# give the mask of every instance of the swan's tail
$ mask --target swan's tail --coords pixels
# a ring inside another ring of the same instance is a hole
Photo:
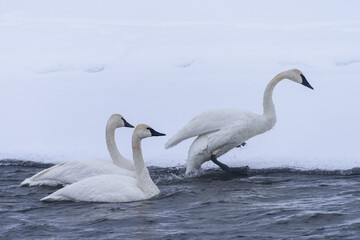
[[[26,178],[23,182],[22,181],[20,185],[23,186],[33,186],[32,182],[33,183],[34,182],[30,179],[32,178]]]
[[[64,185],[64,183],[54,180],[45,180],[35,181],[31,178],[27,178],[20,184],[22,187],[27,186],[31,187],[36,186],[51,186],[55,187],[57,186]]]
[[[189,130],[189,127],[185,126],[177,133],[168,140],[165,144],[165,149],[167,149],[175,146],[181,142],[189,138],[199,135],[197,132]]]
[[[180,136],[179,138],[179,134],[177,134],[172,137],[166,142],[164,147],[166,148],[164,149],[169,149],[169,148],[173,147],[179,143],[183,140]]]
[[[62,188],[47,196],[41,199],[40,201],[75,201],[77,200],[66,195],[66,189],[64,194],[63,190],[64,192],[64,188]]]
[[[51,194],[41,199],[40,201],[48,201],[46,202],[55,201],[74,201],[73,199],[62,196],[61,195],[59,196],[53,193],[54,194]]]
[[[63,185],[63,183],[52,179],[47,177],[47,174],[53,170],[59,167],[64,165],[66,163],[63,163],[56,165],[42,171],[36,174],[29,178],[27,178],[19,185],[24,186],[40,186],[45,185],[52,186]]]

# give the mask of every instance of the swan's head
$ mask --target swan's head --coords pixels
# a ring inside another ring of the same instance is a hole
[[[286,71],[282,73],[281,73],[284,77],[288,79],[301,84],[311,89],[314,89],[309,83],[301,71],[297,69],[294,69]]]
[[[163,136],[167,135],[156,131],[152,128],[149,126],[145,124],[140,124],[138,125],[137,125],[134,131],[133,135],[134,135],[141,139],[154,136]]]
[[[108,123],[108,125],[114,126],[116,128],[125,127],[134,128],[134,126],[127,122],[123,116],[119,114],[114,114],[109,118]]]

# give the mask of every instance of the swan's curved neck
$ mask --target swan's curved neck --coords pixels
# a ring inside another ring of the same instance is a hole
[[[134,167],[137,180],[138,187],[144,192],[146,196],[150,198],[151,197],[156,195],[161,192],[160,191],[156,185],[152,180],[149,174],[149,172],[144,162],[142,154],[141,143],[141,139],[135,135],[133,135],[132,140],[132,146],[134,162]]]
[[[132,165],[131,167],[131,162],[122,156],[119,151],[116,145],[115,137],[115,133],[116,127],[111,124],[108,123],[106,127],[106,140],[107,148],[109,152],[114,164],[120,167],[124,168],[128,170],[133,170]]]
[[[275,87],[279,82],[285,78],[282,74],[278,74],[270,81],[265,90],[263,100],[263,106],[264,112],[263,114],[264,116],[272,121],[272,124],[275,124],[276,120],[276,116],[275,107],[273,103],[272,94],[273,96],[273,91]]]

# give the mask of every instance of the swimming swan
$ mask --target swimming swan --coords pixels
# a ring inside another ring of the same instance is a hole
[[[152,180],[142,157],[141,143],[141,139],[153,136],[164,136],[164,134],[157,132],[147,125],[143,124],[139,124],[135,129],[132,136],[132,146],[136,177],[135,178],[122,175],[106,174],[87,178],[67,186],[40,200],[43,201],[77,201],[100,202],[128,202],[148,199],[160,193],[160,191],[156,185]]]
[[[30,186],[47,185],[51,186],[71,184],[84,178],[101,174],[123,174],[131,176],[135,176],[133,163],[129,160],[125,158],[119,153],[115,140],[115,132],[116,128],[125,127],[133,128],[133,126],[126,121],[120,114],[114,114],[107,120],[106,131],[106,139],[107,147],[113,161],[111,162],[99,159],[76,159],[53,166],[38,173],[31,177],[24,180],[21,184],[21,186]],[[114,166],[115,163],[118,167]]]
[[[263,100],[263,114],[257,114],[239,109],[219,109],[207,111],[195,117],[187,124],[175,135],[169,139],[165,145],[166,149],[174,146],[186,139],[196,136],[197,137],[189,148],[186,173],[190,173],[199,170],[202,164],[210,159],[224,170],[228,170],[227,165],[218,162],[216,158],[220,156],[249,139],[272,129],[276,122],[276,116],[275,109],[272,98],[274,88],[282,79],[288,79],[313,89],[300,70],[292,69],[278,74],[270,81],[265,90]]]

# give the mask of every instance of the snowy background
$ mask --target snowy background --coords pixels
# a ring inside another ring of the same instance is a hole
[[[158,131],[167,133],[168,137],[147,139],[143,141],[144,155],[147,165],[170,166],[184,164],[191,139],[169,150],[163,148],[164,143],[194,116],[206,110],[223,107],[238,107],[261,113],[263,92],[268,82],[279,72],[293,68],[301,69],[315,91],[289,81],[283,81],[275,88],[274,97],[278,120],[273,130],[248,141],[244,149],[236,149],[221,157],[222,161],[233,166],[248,165],[253,168],[274,167],[288,167],[332,169],[346,169],[360,166],[360,149],[358,145],[360,134],[360,24],[360,1],[333,1],[329,0],[309,1],[212,1],[208,0],[138,1],[92,1],[88,0],[36,1],[0,0],[0,159],[9,158],[56,163],[78,157],[93,157],[109,159],[105,142],[105,124],[111,113],[121,113],[131,124],[146,123]],[[131,158],[130,144],[131,130],[123,128],[116,131],[119,151]],[[210,162],[205,167],[214,167]]]

